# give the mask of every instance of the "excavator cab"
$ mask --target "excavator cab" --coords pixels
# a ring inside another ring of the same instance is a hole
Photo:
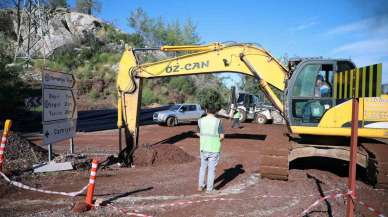
[[[337,71],[343,71],[355,68],[355,66],[351,61],[347,60],[315,59],[310,58],[297,61],[292,61],[298,63],[293,72],[287,86],[286,96],[287,100],[286,107],[288,122],[293,126],[312,126],[310,127],[318,126],[326,111],[337,105],[342,103],[345,100],[336,100],[333,96],[333,91],[334,73]]]

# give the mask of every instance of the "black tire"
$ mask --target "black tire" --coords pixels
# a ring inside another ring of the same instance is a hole
[[[259,114],[255,116],[255,122],[258,124],[266,124],[268,121],[266,117],[263,115]]]
[[[175,117],[168,117],[166,121],[166,125],[169,127],[173,127],[176,126],[177,122]]]
[[[241,109],[239,109],[240,114],[241,112],[240,123],[244,123],[246,120],[247,114],[246,116],[246,111],[245,111]]]

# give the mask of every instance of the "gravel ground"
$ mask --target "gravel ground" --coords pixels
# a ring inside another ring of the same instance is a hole
[[[135,164],[133,168],[121,168],[115,165],[103,170],[99,170],[97,174],[95,197],[98,201],[102,201],[132,212],[136,211],[153,216],[268,216],[301,216],[301,212],[322,196],[334,192],[346,191],[347,175],[337,171],[335,163],[330,168],[324,167],[326,171],[320,170],[326,165],[317,165],[317,168],[305,167],[299,164],[292,167],[288,181],[279,181],[262,178],[258,172],[261,159],[260,152],[284,134],[284,128],[277,125],[267,125],[243,124],[243,129],[231,129],[228,122],[225,122],[225,130],[230,136],[224,141],[220,163],[217,168],[216,194],[196,193],[197,176],[199,165],[198,152],[199,140],[191,133],[196,130],[196,125],[186,125],[172,128],[150,125],[141,127],[140,144],[154,145],[160,149],[172,150],[189,155],[193,160],[175,161],[173,157],[165,163],[147,165]],[[78,214],[70,211],[75,202],[83,200],[84,194],[73,198],[63,196],[43,194],[15,188],[0,180],[0,216],[125,216],[122,212],[110,206],[97,207],[86,213]],[[88,181],[88,171],[69,171],[55,173],[23,176],[17,180],[34,187],[59,191],[79,191]],[[117,131],[111,130],[91,133],[79,133],[75,139],[76,152],[92,155],[101,159],[118,151]],[[388,191],[374,189],[361,181],[357,181],[357,191],[358,197],[375,208],[388,214]],[[345,216],[346,203],[342,197],[336,200],[328,200],[313,208],[307,216]],[[54,145],[54,152],[59,153],[66,153],[69,147],[65,142]],[[357,216],[375,216],[366,209],[357,206]],[[39,145],[42,141],[36,140],[33,142]],[[308,161],[304,164],[314,164]],[[159,151],[165,154],[169,152]]]
[[[15,133],[11,133],[8,138],[8,143],[5,148],[5,154],[6,162],[5,160],[3,171],[8,174],[20,174],[31,169],[33,165],[42,162],[46,161],[48,158],[47,150],[43,149],[43,148],[32,143],[27,140],[19,134]],[[2,131],[0,131],[0,132],[2,136]]]

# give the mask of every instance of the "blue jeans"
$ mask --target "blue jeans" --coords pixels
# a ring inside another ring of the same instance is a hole
[[[207,192],[208,191],[212,191],[214,183],[216,166],[217,166],[220,157],[220,153],[218,152],[209,152],[201,151],[200,156],[201,160],[201,164],[199,172],[199,187],[205,188],[205,184],[207,186]],[[205,180],[206,170],[208,167],[207,181],[207,185],[205,183]]]

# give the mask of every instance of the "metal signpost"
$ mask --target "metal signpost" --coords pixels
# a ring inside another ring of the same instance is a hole
[[[347,71],[336,73],[334,77],[334,97],[337,99],[345,99],[352,98],[352,110],[351,133],[351,139],[350,160],[349,167],[348,190],[352,192],[348,197],[347,204],[347,217],[354,217],[354,211],[355,203],[353,199],[356,195],[356,170],[358,138],[359,116],[359,97],[380,97],[381,91],[382,63],[373,65]]]
[[[72,74],[69,74],[44,70],[42,74],[42,87],[43,111],[42,115],[43,123],[43,143],[48,146],[48,155],[49,165],[45,166],[49,168],[40,167],[35,171],[41,172],[54,171],[72,168],[70,163],[60,165],[52,162],[52,144],[61,141],[68,139],[70,140],[70,152],[73,153],[74,149],[73,137],[75,136],[76,132],[77,113],[75,97],[73,90],[75,80]]]

